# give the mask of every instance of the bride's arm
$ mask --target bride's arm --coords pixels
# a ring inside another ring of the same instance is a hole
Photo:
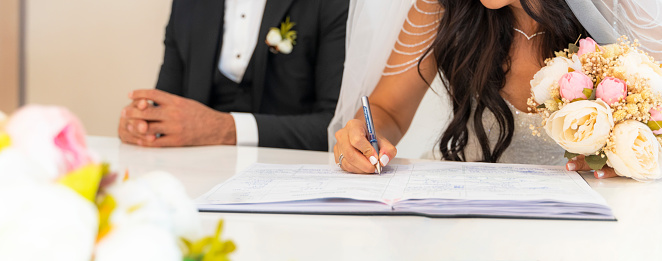
[[[376,153],[366,138],[367,132],[362,110],[358,111],[354,119],[349,121],[345,127],[336,133],[337,142],[334,151],[337,162],[343,154],[342,168],[348,171],[358,173],[373,173],[377,158],[384,165],[396,155],[395,147],[391,144],[397,144],[409,127],[416,111],[429,86],[437,72],[437,67],[431,50],[426,57],[426,52],[434,41],[443,10],[434,0],[417,0],[410,10],[389,58],[382,77],[369,98],[379,145],[381,151]],[[422,60],[419,68],[418,61]]]

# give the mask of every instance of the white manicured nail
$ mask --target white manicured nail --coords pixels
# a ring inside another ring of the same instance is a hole
[[[369,159],[372,165],[374,165],[378,163],[378,161],[376,157],[375,156],[371,156]]]
[[[598,178],[600,178],[604,177],[604,173],[605,175],[604,171],[600,170],[596,170],[595,172],[596,172]]]
[[[574,171],[576,169],[576,165],[573,163],[568,163],[567,165],[567,169],[570,171]]]
[[[380,159],[381,164],[384,166],[386,166],[390,160],[388,156],[387,155],[383,155]]]

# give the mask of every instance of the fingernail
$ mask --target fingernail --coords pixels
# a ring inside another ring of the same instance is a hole
[[[380,159],[381,164],[384,166],[386,166],[390,160],[388,156],[387,155],[383,155]]]
[[[567,166],[567,170],[572,171],[574,171],[576,169],[576,165],[573,163],[568,163]]]
[[[373,166],[374,165],[378,163],[378,162],[377,158],[375,156],[371,156],[369,159],[369,160]]]
[[[595,173],[596,173],[598,178],[600,178],[604,177],[605,174],[604,171],[600,170],[596,170]]]

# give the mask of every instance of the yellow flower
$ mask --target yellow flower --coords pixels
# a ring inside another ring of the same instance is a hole
[[[85,198],[94,203],[99,186],[102,177],[105,169],[107,169],[107,165],[95,164],[89,164],[74,171],[66,175],[57,182],[70,188],[78,193]]]
[[[231,253],[237,248],[232,240],[222,241],[221,236],[223,225],[223,220],[220,220],[217,226],[216,232],[214,236],[205,237],[195,242],[190,242],[182,238],[182,240],[186,249],[183,252],[185,253],[184,257],[184,261],[221,261],[230,260],[228,256]]]
[[[0,133],[0,151],[1,151],[5,148],[9,147],[11,145],[11,141],[10,137],[7,133],[1,132]]]

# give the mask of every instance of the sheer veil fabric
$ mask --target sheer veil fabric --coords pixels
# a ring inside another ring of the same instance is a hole
[[[627,36],[630,40],[638,39],[641,45],[641,49],[647,52],[658,61],[662,61],[662,0],[565,0],[575,15],[591,35],[593,39],[600,44],[608,44],[617,42],[617,38],[623,35]]]
[[[360,107],[360,97],[371,93],[382,76],[389,77],[405,70],[416,69],[414,65],[423,54],[419,51],[429,46],[429,39],[434,38],[432,21],[439,18],[439,11],[429,9],[434,0],[351,0],[347,28],[347,39],[346,58],[342,86],[336,113],[328,128],[329,139],[329,148],[332,152],[335,141],[334,133],[344,126],[346,122],[353,118]],[[631,39],[639,39],[642,49],[648,52],[657,60],[662,60],[662,0],[566,0],[575,15],[596,41],[601,44],[616,43],[619,36],[626,35]],[[429,90],[416,114],[409,131],[398,145],[399,157],[419,157],[420,155],[402,155],[399,148],[407,142],[407,136],[421,136],[428,140],[426,144],[411,144],[430,156],[431,146],[444,128],[451,109],[448,103],[448,95],[437,78],[432,86],[439,96]],[[559,146],[549,139],[543,141],[533,138],[528,129],[530,122],[540,122],[535,116],[520,112],[511,106],[516,122],[521,128],[517,128],[511,147],[502,158],[503,162],[516,162],[528,153],[527,148],[548,146],[549,155],[538,155],[541,161],[529,160],[530,163],[549,164],[563,164],[562,157],[549,158],[551,154],[557,155]],[[437,125],[435,128],[420,127],[417,122]],[[433,115],[435,119],[420,119],[419,114],[424,118]],[[470,150],[477,144],[470,144],[466,149]],[[489,121],[491,115],[487,115],[485,120]],[[416,143],[422,140],[413,139]]]
[[[335,114],[328,128],[329,150],[332,151],[336,142],[334,133],[345,126],[347,121],[351,120],[361,106],[360,97],[368,95],[372,92],[380,79],[385,66],[397,37],[406,17],[408,11],[415,0],[351,0],[349,10],[346,34],[346,54],[341,91]]]

